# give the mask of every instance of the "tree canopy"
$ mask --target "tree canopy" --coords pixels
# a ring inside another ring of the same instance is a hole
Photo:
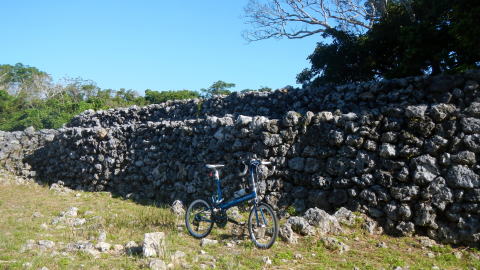
[[[37,129],[48,128],[58,128],[69,121],[74,116],[86,110],[91,109],[97,110],[135,105],[144,105],[164,102],[170,100],[193,98],[199,97],[199,93],[191,90],[170,91],[156,91],[148,89],[145,92],[145,97],[139,95],[135,90],[122,88],[118,89],[101,89],[93,81],[80,78],[65,78],[58,82],[54,83],[48,74],[34,67],[30,67],[20,63],[15,65],[0,65],[0,130],[10,131],[15,130],[22,130],[30,125]],[[224,85],[216,83],[214,88],[218,91],[231,87],[230,83]]]
[[[346,83],[354,81],[431,74],[437,74],[441,72],[456,72],[471,68],[478,68],[480,61],[480,51],[477,46],[480,42],[480,28],[476,19],[480,11],[480,2],[476,1],[460,0],[455,1],[445,0],[411,0],[407,5],[403,2],[389,2],[384,15],[364,34],[357,34],[339,29],[330,29],[324,32],[323,36],[332,39],[331,43],[320,42],[313,53],[308,58],[311,63],[311,67],[301,72],[296,78],[299,83],[315,84],[332,83]]]
[[[207,88],[203,88],[200,90],[202,93],[204,97],[209,98],[215,95],[229,95],[231,92],[230,88],[232,88],[236,86],[236,84],[232,83],[228,83],[221,80],[214,82],[211,86]]]
[[[50,76],[45,72],[41,71],[35,67],[31,67],[18,63],[14,65],[0,65],[0,89],[4,89],[10,94],[15,96],[22,95],[27,95],[31,98],[35,96],[41,96],[46,94],[44,89],[49,87],[51,82]]]
[[[179,90],[175,91],[173,90],[157,92],[159,91],[153,91],[149,89],[148,89],[146,90],[145,91],[145,99],[148,103],[152,104],[156,104],[168,101],[169,100],[175,100],[190,99],[197,98],[200,96],[198,92],[193,91],[189,90]]]

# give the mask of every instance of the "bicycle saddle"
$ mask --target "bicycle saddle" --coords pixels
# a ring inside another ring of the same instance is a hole
[[[206,167],[210,169],[215,169],[224,167],[226,165],[218,164],[206,164]]]

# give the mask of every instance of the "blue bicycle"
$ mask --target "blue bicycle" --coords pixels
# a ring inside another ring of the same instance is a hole
[[[190,204],[186,212],[185,221],[188,232],[195,238],[202,238],[207,236],[212,230],[214,223],[221,228],[225,227],[229,220],[231,223],[241,224],[227,216],[227,210],[232,207],[240,204],[244,202],[253,200],[253,205],[250,212],[248,220],[248,227],[249,235],[256,247],[263,249],[268,249],[273,245],[278,235],[278,220],[272,207],[268,204],[263,202],[259,202],[256,190],[256,180],[258,167],[261,165],[270,165],[270,162],[263,162],[254,159],[250,161],[249,167],[245,165],[244,176],[249,170],[252,192],[239,197],[227,202],[223,200],[218,168],[219,169],[225,165],[217,164],[207,164],[206,167],[212,170],[216,185],[216,192],[212,197],[210,203],[202,199],[197,199]]]

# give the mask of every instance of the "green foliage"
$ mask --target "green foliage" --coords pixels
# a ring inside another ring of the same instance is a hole
[[[452,10],[450,14],[452,23],[448,29],[449,33],[452,38],[453,44],[456,54],[454,57],[458,58],[458,69],[462,70],[474,67],[478,67],[478,61],[480,61],[480,51],[478,47],[480,43],[480,28],[478,22],[478,14],[480,14],[480,5],[478,1],[462,0],[455,1],[452,1]]]
[[[331,38],[332,42],[330,44],[319,42],[313,54],[308,57],[312,64],[312,67],[301,72],[297,77],[297,81],[301,83],[313,80],[315,86],[316,85],[332,82],[338,82],[343,83],[366,80],[370,79],[375,74],[368,67],[370,62],[368,58],[368,52],[364,45],[365,38],[335,29],[328,29],[322,36],[325,38]]]
[[[373,60],[371,68],[383,77],[387,78],[440,73],[455,67],[449,55],[455,51],[450,42],[456,39],[449,35],[449,15],[451,8],[451,0],[415,0],[408,6],[401,4],[391,3],[388,7],[388,15],[383,17],[367,34],[367,41],[366,46],[370,50]]]
[[[271,92],[272,90],[272,88],[263,86],[261,88],[257,89],[244,89],[239,92],[243,92],[241,93],[249,92],[257,91],[260,92]]]
[[[215,95],[228,95],[232,92],[228,89],[235,87],[235,83],[228,83],[220,80],[215,82],[208,88],[207,89],[203,88],[199,91],[201,91],[203,96],[207,98],[209,98]]]
[[[139,96],[136,91],[122,88],[118,90],[108,89],[101,89],[92,81],[79,78],[70,78],[64,79],[63,83],[54,85],[49,82],[50,78],[47,73],[40,71],[34,67],[29,67],[22,64],[16,64],[15,66],[7,65],[0,65],[0,130],[10,131],[21,130],[32,125],[35,129],[52,128],[58,128],[70,121],[72,117],[88,109],[99,110],[118,107],[125,107],[135,105],[144,105],[164,102],[170,100],[199,98],[198,92],[188,90],[159,92],[150,90],[145,90],[145,97]],[[232,84],[215,84],[216,88],[229,88]]]
[[[385,15],[379,19],[367,33],[360,35],[356,35],[339,30],[329,30],[324,33],[324,37],[333,39],[331,44],[319,43],[313,54],[309,56],[311,67],[301,72],[297,77],[297,82],[316,85],[324,83],[344,83],[382,78],[388,78],[421,75],[437,74],[443,72],[457,72],[472,68],[478,68],[480,64],[480,51],[477,46],[480,42],[480,28],[478,22],[478,15],[480,11],[480,2],[464,0],[453,1],[447,0],[412,0],[410,1],[390,1]]]
[[[10,87],[20,84],[30,84],[34,82],[35,76],[48,76],[48,74],[33,67],[26,66],[21,63],[18,63],[14,65],[0,65],[0,87],[1,87],[7,90]]]
[[[190,99],[197,98],[200,96],[198,92],[187,90],[171,91],[173,90],[167,91],[161,91],[161,92],[148,89],[146,90],[145,91],[145,100],[150,104],[156,104],[165,102],[171,100],[177,100]]]
[[[298,213],[295,207],[291,205],[292,206],[288,206],[286,209],[286,212],[291,216],[297,216],[298,214]]]

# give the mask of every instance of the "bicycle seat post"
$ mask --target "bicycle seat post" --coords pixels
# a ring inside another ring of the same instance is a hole
[[[206,167],[213,170],[213,174],[216,184],[216,198],[213,198],[213,202],[214,204],[218,204],[222,202],[223,201],[221,188],[220,181],[219,173],[218,168],[220,168],[224,167],[224,165],[218,164],[207,164]]]
[[[213,175],[214,173],[214,178],[216,181],[220,181],[219,175],[219,171],[215,168],[214,170],[213,168],[214,172]]]

